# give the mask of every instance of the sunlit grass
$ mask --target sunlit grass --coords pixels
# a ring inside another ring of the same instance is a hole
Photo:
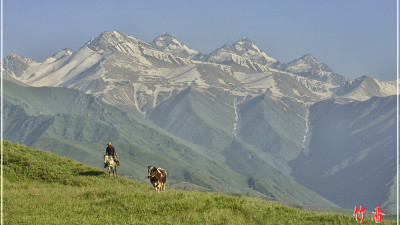
[[[160,224],[359,224],[353,217],[337,214],[308,212],[277,203],[254,198],[229,196],[220,194],[190,191],[168,190],[163,193],[155,193],[150,184],[146,185],[120,177],[110,177],[102,171],[82,164],[66,158],[62,158],[46,152],[34,150],[9,142],[4,142],[4,224],[151,224],[155,223]],[[375,224],[367,217],[362,224]],[[392,222],[384,222],[381,224],[396,224]]]

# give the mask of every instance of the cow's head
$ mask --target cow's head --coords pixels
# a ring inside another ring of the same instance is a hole
[[[148,178],[152,178],[156,175],[157,171],[157,168],[153,166],[148,166]]]

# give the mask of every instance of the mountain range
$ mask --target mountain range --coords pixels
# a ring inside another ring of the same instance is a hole
[[[107,31],[90,40],[76,51],[64,49],[41,62],[12,53],[3,60],[4,78],[8,80],[4,88],[5,110],[5,138],[74,158],[85,163],[99,166],[96,158],[106,142],[115,140],[127,163],[122,168],[123,174],[142,181],[140,170],[155,157],[154,162],[172,170],[174,186],[180,187],[247,194],[295,204],[340,206],[350,208],[362,204],[370,209],[381,203],[388,212],[395,212],[396,140],[396,81],[382,81],[366,76],[352,80],[335,73],[325,64],[308,54],[288,63],[282,63],[268,55],[246,36],[231,45],[226,45],[208,54],[203,54],[183,44],[170,34],[164,33],[149,43],[117,31]]]

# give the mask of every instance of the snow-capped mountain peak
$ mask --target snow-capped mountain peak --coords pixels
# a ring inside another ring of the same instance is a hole
[[[136,48],[137,48],[138,45],[144,45],[148,46],[149,45],[145,42],[135,37],[122,33],[118,31],[106,31],[101,34],[87,43],[87,46],[97,49],[102,49],[108,51],[131,52],[137,52]]]
[[[199,52],[190,48],[183,44],[174,37],[168,33],[164,32],[156,38],[155,38],[151,44],[156,48],[161,51],[163,51],[174,55],[179,57],[192,59],[197,58],[201,55],[200,54]]]
[[[40,63],[35,60],[31,58],[23,57],[18,54],[14,52],[11,52],[8,56],[4,58],[4,61],[3,68],[9,68],[5,70],[5,74],[13,77],[16,78],[20,77],[26,69],[33,65]]]
[[[277,60],[269,56],[258,47],[252,40],[247,37],[244,37],[239,40],[235,42],[232,46],[234,49],[235,53],[236,53],[241,56],[250,58],[253,61],[260,64],[264,65],[268,65],[272,63],[276,63],[278,61]]]
[[[232,46],[234,47],[236,53],[240,54],[241,55],[245,53],[247,51],[253,50],[258,53],[261,53],[261,51],[258,46],[256,46],[252,40],[247,37],[244,37],[234,43]]]
[[[310,54],[306,54],[300,58],[292,61],[287,64],[285,68],[286,71],[297,73],[306,73],[315,70],[327,72],[332,72],[332,70],[325,64],[318,61],[315,57]]]
[[[265,71],[267,67],[279,62],[277,60],[269,56],[258,47],[252,40],[247,37],[243,37],[231,45],[225,45],[213,52],[209,54],[206,58],[207,61],[212,62],[226,64],[230,64],[234,63],[253,70],[260,71]]]
[[[11,60],[16,60],[28,62],[37,62],[37,61],[31,58],[24,57],[18,54],[19,53],[12,52],[5,58]]]
[[[310,54],[307,54],[305,55],[300,58],[299,57],[299,61],[302,61],[309,64],[321,64],[315,57]]]
[[[356,91],[359,96],[364,95],[362,89],[366,87],[377,91],[365,94],[366,97],[392,95],[395,86],[386,82],[370,82],[366,85],[356,85],[357,81],[346,83],[348,80],[342,76],[334,73],[324,64],[311,55],[306,55],[281,67],[272,67],[277,61],[268,57],[253,41],[246,37],[242,38],[230,45],[225,45],[200,60],[192,60],[191,50],[169,34],[164,32],[151,43],[147,43],[129,35],[114,31],[106,31],[93,39],[76,51],[65,49],[49,57],[42,63],[12,53],[5,58],[4,69],[5,73],[18,80],[32,86],[64,86],[77,89],[97,96],[109,94],[105,99],[109,102],[118,102],[123,101],[113,92],[122,92],[116,87],[125,87],[128,94],[133,89],[137,92],[132,99],[124,99],[124,103],[136,106],[142,113],[153,108],[158,102],[158,96],[162,96],[175,88],[181,88],[189,84],[195,84],[201,88],[213,86],[222,87],[242,97],[251,94],[259,94],[268,91],[277,96],[289,95],[295,98],[303,98],[302,90],[310,98],[306,101],[313,101],[320,98],[329,98],[333,93],[337,96],[350,95]],[[296,90],[292,86],[282,87],[290,83],[296,85]],[[119,93],[118,96],[125,96],[127,93]]]
[[[335,73],[325,64],[318,61],[315,57],[310,54],[306,54],[300,58],[292,61],[288,63],[283,66],[282,70],[298,75],[308,78],[331,83],[337,85],[342,85],[348,80],[343,76]]]
[[[170,34],[166,32],[163,32],[163,33],[153,40],[153,42],[156,46],[160,48],[165,48],[169,46],[167,45],[174,44],[180,46],[182,45],[177,39]]]

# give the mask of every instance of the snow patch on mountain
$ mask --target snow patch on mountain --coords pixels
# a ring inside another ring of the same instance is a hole
[[[148,77],[153,77],[153,79],[164,79],[170,84],[174,86],[187,86],[191,84],[194,82],[200,87],[201,87],[205,88],[210,86],[203,80],[202,75],[198,72],[197,67],[197,65],[193,64],[185,66],[171,69],[170,69],[152,70],[148,75]]]
[[[91,74],[85,74],[82,72],[89,70],[94,66],[102,61],[107,56],[102,54],[104,52],[94,52],[87,48],[88,47],[83,47],[74,54],[69,57],[65,57],[59,60],[55,61],[46,62],[41,64],[37,64],[28,68],[21,77],[19,80],[30,85],[38,87],[43,86],[63,86],[67,86],[71,84],[75,80],[79,78],[79,80],[85,79],[84,75],[89,76]],[[75,77],[79,75],[80,77]]]
[[[303,153],[307,156],[309,156],[310,152],[311,151],[309,146],[310,146],[311,141],[312,137],[312,125],[310,124],[309,117],[309,110],[307,109],[305,117],[306,127],[304,138],[302,143],[302,147]]]
[[[155,108],[163,99],[161,97],[161,93],[168,93],[168,96],[171,96],[174,91],[178,91],[177,92],[183,90],[178,88],[170,86],[171,87],[167,87],[159,85],[155,85],[155,88],[153,92],[153,108]]]
[[[362,76],[362,77],[351,80],[341,87],[337,88],[335,91],[334,96],[346,97],[351,99],[363,101],[368,99],[374,96],[382,97],[386,96],[395,95],[397,94],[397,85],[396,81],[381,81],[371,77],[367,76]]]
[[[107,93],[109,91],[113,90],[113,89],[121,86],[121,84],[129,83],[129,80],[124,79],[120,79],[108,78],[104,75],[104,71],[103,73],[102,71],[101,76],[94,76],[96,77],[100,77],[100,79],[106,83],[106,85],[103,91],[100,92],[103,93]]]
[[[237,103],[238,105],[237,100],[238,99],[234,98],[234,105],[233,103],[234,111],[235,115],[234,124],[233,132],[235,136],[237,136],[238,126],[238,121],[239,117]]]
[[[146,113],[146,111],[142,109],[147,103],[147,96],[145,95],[152,95],[153,93],[154,92],[147,87],[147,86],[140,83],[132,83],[132,84],[134,88],[134,100],[136,108],[141,114],[145,115]]]
[[[70,50],[72,49],[67,48],[65,49],[64,49],[53,55],[50,57],[56,58],[54,59],[58,60],[65,57],[72,55],[74,51]]]
[[[260,73],[252,74],[248,74],[240,72],[234,72],[234,77],[244,84],[244,87],[248,90],[262,90],[262,92],[266,92],[267,90],[269,91],[276,96],[283,96],[283,95],[280,91],[275,80],[272,72]]]
[[[384,81],[378,80],[374,78],[375,82],[379,85],[380,91],[383,96],[396,95],[397,93],[397,81]]]

